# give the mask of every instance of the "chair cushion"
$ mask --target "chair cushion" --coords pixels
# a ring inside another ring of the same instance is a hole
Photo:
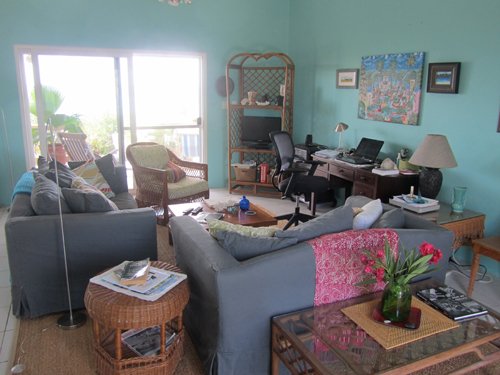
[[[353,222],[353,229],[357,230],[362,229],[367,229],[371,227],[378,218],[382,215],[383,209],[382,204],[380,199],[376,199],[369,202],[362,207],[362,211],[355,216]]]
[[[169,160],[169,156],[167,150],[164,146],[157,144],[153,145],[136,145],[129,148],[131,154],[136,163],[140,166],[151,168],[162,169],[162,170],[166,169]]]
[[[323,177],[319,176],[297,175],[294,178],[293,185],[288,193],[294,193],[298,194],[316,192],[314,193],[319,193],[326,192],[329,187],[329,183],[327,179]],[[279,183],[278,189],[282,192],[285,192],[289,182],[290,178],[287,178]]]
[[[299,242],[307,240],[329,233],[334,233],[352,229],[353,227],[353,212],[350,205],[344,205],[306,222],[285,231],[280,230],[276,232],[276,237],[287,238],[296,238]]]
[[[201,193],[209,190],[208,183],[206,180],[198,178],[188,176],[175,183],[168,183],[168,195],[170,200],[179,199]]]

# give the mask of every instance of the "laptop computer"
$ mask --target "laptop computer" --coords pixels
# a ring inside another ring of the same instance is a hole
[[[377,157],[384,143],[384,141],[377,140],[363,137],[357,147],[355,152],[351,155],[345,155],[337,159],[353,164],[371,164],[375,163]]]

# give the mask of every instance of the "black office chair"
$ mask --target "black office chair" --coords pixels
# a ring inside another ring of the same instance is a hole
[[[319,161],[309,160],[300,160],[295,154],[295,148],[290,134],[284,131],[278,131],[270,133],[270,137],[277,155],[276,160],[276,167],[272,178],[273,184],[282,194],[283,199],[295,196],[296,205],[294,213],[275,217],[278,220],[289,220],[283,229],[284,231],[291,226],[307,221],[314,218],[316,206],[316,195],[328,191],[329,187],[329,183],[326,178],[314,175],[317,166],[324,163]],[[300,212],[299,202],[302,194],[306,195],[310,200],[310,208],[312,215],[305,214]]]

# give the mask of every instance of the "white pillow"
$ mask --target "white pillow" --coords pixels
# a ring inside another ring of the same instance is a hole
[[[362,207],[362,211],[355,216],[353,220],[353,229],[356,230],[362,229],[366,229],[370,228],[375,221],[382,215],[383,210],[381,200],[377,199],[378,200],[373,200],[368,203]]]

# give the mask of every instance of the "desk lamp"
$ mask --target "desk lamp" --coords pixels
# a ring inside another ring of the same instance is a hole
[[[423,167],[420,173],[419,180],[419,184],[420,194],[424,197],[435,199],[439,192],[442,184],[442,174],[439,168],[449,168],[456,167],[457,163],[454,156],[447,139],[445,135],[429,134],[424,139],[410,159],[410,163],[418,166]]]
[[[336,126],[334,130],[337,133],[339,133],[339,142],[337,150],[341,151],[342,149],[342,133],[346,130],[348,129],[348,125],[344,123],[340,122],[336,125]]]

